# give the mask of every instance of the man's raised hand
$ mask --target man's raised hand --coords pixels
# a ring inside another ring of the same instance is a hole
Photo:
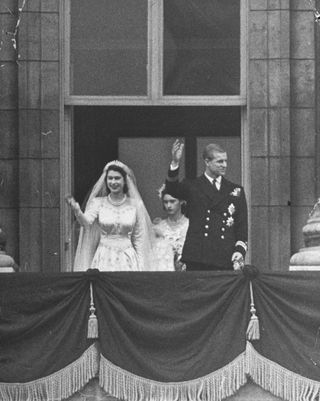
[[[179,166],[179,164],[183,154],[184,144],[181,140],[177,139],[174,143],[172,147],[172,164],[175,166]]]

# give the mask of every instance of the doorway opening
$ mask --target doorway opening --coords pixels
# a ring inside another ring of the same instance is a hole
[[[201,174],[203,170],[202,150],[207,143],[214,142],[223,146],[229,154],[227,178],[237,183],[241,183],[241,107],[161,106],[80,106],[74,108],[73,141],[73,165],[74,169],[73,190],[75,197],[81,204],[102,172],[103,168],[108,161],[118,159],[128,165],[133,171],[136,177],[139,190],[144,200],[152,219],[162,215],[162,208],[157,191],[164,182],[171,159],[171,146],[176,138],[182,138],[185,142],[185,151],[184,158],[181,168],[181,176],[191,178]]]

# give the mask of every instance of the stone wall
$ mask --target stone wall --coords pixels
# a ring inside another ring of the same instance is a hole
[[[7,252],[19,261],[19,246],[18,242],[19,222],[19,217],[18,208],[19,204],[18,195],[19,191],[18,184],[18,156],[19,152],[18,135],[18,74],[17,53],[13,46],[14,33],[17,19],[16,17],[18,9],[16,0],[4,0],[0,2],[0,24],[1,30],[0,35],[0,227],[4,230],[7,235]]]
[[[288,270],[290,256],[303,245],[302,228],[316,198],[315,173],[316,169],[315,124],[315,75],[314,24],[312,6],[308,0],[249,0],[249,27],[248,108],[251,165],[252,235],[252,263],[264,270]]]
[[[303,245],[302,227],[306,224],[309,213],[312,209],[318,196],[316,182],[316,173],[317,161],[315,119],[316,115],[315,92],[316,83],[315,78],[315,26],[313,12],[310,12],[311,6],[310,1],[301,1],[295,0],[291,14],[291,137],[291,196],[292,200],[291,213],[291,242],[292,253],[297,252]]]
[[[60,65],[59,0],[28,0],[22,13],[19,34],[19,172],[19,207],[20,213],[19,224],[20,264],[25,271],[59,271],[60,267],[60,149],[60,136],[59,127],[61,102],[60,75]]]

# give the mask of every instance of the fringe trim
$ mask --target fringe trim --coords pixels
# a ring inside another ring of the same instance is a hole
[[[98,375],[99,363],[99,353],[95,344],[93,344],[85,351],[81,357],[66,367],[46,377],[31,382],[23,383],[0,383],[0,397],[1,401],[60,401],[69,397],[79,390],[93,378]]]
[[[274,395],[288,401],[295,401],[299,400],[304,401],[312,401],[320,399],[320,382],[309,379],[290,371],[278,364],[260,355],[254,348],[250,342],[247,342],[246,353],[248,368],[248,373],[255,383],[267,391],[268,391]]]
[[[220,401],[225,398],[234,394],[243,385],[247,382],[246,369],[246,354],[244,352],[227,365],[212,373],[197,379],[181,382],[158,382],[135,375],[113,364],[101,355],[100,363],[99,384],[107,393],[119,399],[131,401]]]

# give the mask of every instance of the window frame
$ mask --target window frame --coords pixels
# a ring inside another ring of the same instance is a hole
[[[94,105],[101,106],[108,105],[176,105],[245,106],[247,97],[246,92],[246,72],[247,68],[246,63],[247,58],[246,49],[247,15],[247,0],[240,0],[240,91],[239,95],[222,95],[204,96],[198,95],[192,96],[174,95],[163,95],[163,19],[164,11],[163,0],[148,0],[148,57],[147,92],[147,96],[112,96],[72,95],[70,92],[71,79],[70,74],[70,49],[71,9],[70,5],[72,0],[64,0],[64,13],[65,17],[64,21],[65,31],[65,53],[64,58],[65,62],[64,69],[64,105],[69,106]]]

